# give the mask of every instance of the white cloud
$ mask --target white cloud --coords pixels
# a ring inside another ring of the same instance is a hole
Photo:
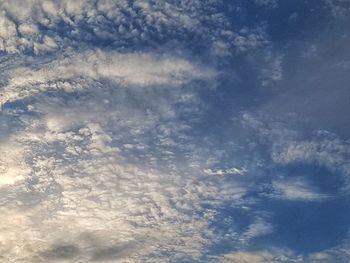
[[[118,154],[119,150],[111,145],[111,138],[98,123],[90,123],[76,131],[62,131],[58,129],[49,129],[39,132],[32,128],[17,134],[16,139],[29,149],[23,158],[31,163],[32,175],[23,175],[23,181],[12,186],[14,192],[27,191],[33,196],[42,195],[41,200],[33,208],[27,207],[24,212],[18,211],[18,216],[24,220],[18,231],[25,229],[30,232],[19,233],[16,239],[17,229],[13,228],[2,236],[3,248],[10,247],[16,240],[16,246],[2,253],[3,258],[10,260],[19,260],[19,255],[24,262],[44,262],[63,253],[51,251],[56,247],[62,247],[66,244],[72,244],[78,252],[67,259],[62,258],[62,262],[84,262],[98,256],[108,256],[108,249],[115,247],[116,251],[112,256],[124,260],[135,258],[147,259],[150,253],[154,253],[154,261],[158,256],[160,262],[165,258],[199,258],[213,235],[208,225],[213,218],[213,211],[202,209],[201,202],[218,202],[239,200],[242,195],[241,187],[225,189],[199,181],[192,176],[171,173],[171,180],[166,179],[168,175],[154,169],[149,170],[128,164]],[[123,243],[127,244],[129,253],[120,255],[118,249]],[[6,221],[11,209],[4,207],[6,212],[1,215]],[[2,149],[9,151],[3,144]],[[93,240],[98,242],[97,248]],[[29,200],[23,200],[24,205]],[[29,235],[32,231],[36,235]],[[161,250],[167,254],[162,255]]]
[[[311,187],[308,183],[301,179],[295,178],[280,180],[276,180],[272,182],[272,186],[274,191],[271,195],[271,197],[280,199],[300,201],[321,201],[328,197],[319,193]]]
[[[349,140],[344,140],[332,133],[324,130],[318,130],[314,132],[314,137],[309,140],[301,139],[301,133],[294,129],[288,128],[286,124],[280,121],[275,121],[273,119],[267,119],[266,116],[259,118],[245,112],[242,116],[242,123],[246,126],[258,131],[258,140],[262,143],[271,146],[270,153],[272,159],[275,163],[285,165],[298,162],[303,163],[308,163],[320,165],[328,168],[333,171],[341,171],[344,175],[348,175],[350,171],[350,164],[348,160],[348,156],[350,153]]]
[[[273,225],[268,222],[262,218],[257,217],[254,222],[249,225],[247,229],[240,237],[240,241],[244,244],[246,244],[253,239],[264,235],[271,234],[273,231]]]
[[[4,13],[0,35],[0,50],[10,53],[34,52],[36,54],[42,54],[64,50],[74,47],[90,46],[94,43],[108,41],[112,45],[120,49],[146,44],[152,46],[160,41],[168,43],[176,42],[179,47],[183,39],[194,37],[207,42],[209,46],[213,45],[214,55],[230,54],[243,52],[263,46],[267,44],[266,35],[261,28],[245,28],[239,32],[232,31],[230,27],[230,20],[220,8],[223,4],[220,0],[190,1],[183,0],[174,2],[170,1],[162,1],[138,0],[131,3],[127,1],[102,0],[96,1],[76,1],[32,0],[24,2],[5,0],[0,3],[0,12]],[[227,46],[227,51],[223,53],[218,50],[217,46]]]
[[[304,255],[299,255],[291,250],[273,247],[265,250],[258,250],[252,251],[242,250],[224,254],[218,257],[214,257],[210,262],[235,263],[305,263],[303,262],[312,263],[317,263],[340,262],[346,262],[349,260],[350,256],[348,249],[348,244],[346,244],[341,246]]]
[[[219,262],[226,263],[230,262],[235,263],[281,263],[286,262],[290,263],[295,262],[306,262],[299,256],[297,256],[292,252],[284,249],[272,248],[270,250],[246,251],[239,251],[226,254],[217,259]]]
[[[25,159],[25,150],[22,144],[18,141],[17,141],[12,137],[5,141],[0,141],[0,188],[13,185],[19,182],[24,180],[27,175],[31,172],[30,166],[27,165]]]
[[[204,173],[211,176],[217,176],[234,175],[245,175],[247,171],[245,168],[241,168],[231,167],[233,168],[225,169],[220,169],[214,170],[209,168],[204,170]]]
[[[244,27],[237,32],[238,33],[234,32],[229,35],[232,35],[232,39],[236,53],[239,54],[252,50],[268,46],[269,42],[264,27],[260,26],[256,27],[258,28],[251,29]]]
[[[269,42],[264,26],[246,27],[233,31],[231,12],[241,7],[234,5],[228,18],[221,9],[225,6],[221,0],[140,1],[114,0],[80,1],[0,0],[0,51],[17,55],[6,55],[1,68],[0,113],[12,128],[1,134],[0,149],[0,189],[1,213],[0,261],[34,263],[57,261],[62,262],[133,262],[200,261],[214,242],[226,239],[213,229],[219,208],[229,204],[240,209],[248,187],[235,181],[236,176],[248,174],[245,163],[237,167],[233,164],[216,169],[223,154],[218,151],[209,153],[190,134],[200,103],[192,84],[210,83],[219,74],[210,66],[205,66],[191,56],[191,51],[199,51],[191,43],[199,42],[205,46],[203,52],[212,65],[221,59],[268,46]],[[272,156],[274,163],[285,164],[300,160],[317,161],[331,165],[346,163],[344,148],[338,162],[326,156],[338,149],[326,146],[321,152],[319,143],[299,141],[294,138],[295,133],[277,124],[271,126],[245,113],[243,123],[259,130],[263,141],[272,141],[274,145]],[[315,200],[321,197],[308,183],[277,180],[272,183],[275,197],[290,200]],[[256,238],[273,233],[275,226],[254,213],[252,222],[239,234],[232,225],[232,239],[245,249]],[[285,262],[289,257],[270,251],[245,252],[241,251],[223,255],[222,262]],[[261,71],[261,81],[267,85],[282,78],[282,56],[264,51],[266,66]],[[275,0],[255,0],[256,5],[275,8]],[[227,184],[227,176],[234,175]],[[183,121],[184,115],[191,120]]]
[[[277,163],[286,164],[295,162],[314,163],[324,166],[332,170],[337,170],[347,175],[350,173],[350,164],[347,157],[350,152],[348,142],[341,140],[337,138],[322,138],[322,134],[320,140],[308,141],[286,141],[282,144],[276,145],[273,149],[272,156],[273,160]]]
[[[8,85],[4,87],[0,98],[0,104],[25,98],[34,94],[48,90],[61,90],[69,92],[85,89],[89,87],[89,81],[97,81],[105,79],[112,80],[123,86],[140,87],[152,87],[157,86],[168,87],[179,86],[196,79],[209,80],[215,77],[216,74],[214,70],[192,63],[185,59],[174,57],[159,56],[149,53],[138,53],[122,54],[110,52],[94,51],[82,54],[70,56],[50,62],[42,65],[37,69],[25,67],[15,69],[10,73]]]
[[[24,207],[25,213],[18,209],[18,216],[22,221],[18,231],[27,230],[16,234],[16,227],[4,232],[3,243],[4,250],[2,256],[6,261],[39,263],[54,260],[65,262],[87,262],[94,260],[161,262],[165,260],[198,259],[204,254],[214,235],[210,225],[216,216],[213,210],[204,208],[205,203],[214,207],[228,201],[233,205],[241,199],[246,190],[238,184],[224,185],[197,176],[189,166],[190,160],[182,161],[180,170],[175,164],[176,152],[180,150],[191,156],[190,146],[178,142],[177,137],[183,135],[189,127],[180,122],[172,105],[179,102],[193,107],[194,99],[184,100],[173,87],[188,83],[197,78],[211,78],[210,74],[199,66],[180,58],[162,57],[150,54],[122,54],[102,52],[89,52],[82,55],[71,56],[45,63],[13,70],[2,95],[4,106],[1,113],[7,115],[21,109],[21,114],[15,116],[19,123],[14,126],[11,135],[4,138],[14,143],[1,145],[1,151],[14,153],[2,160],[2,171],[7,173],[10,165],[19,169],[20,178],[8,176],[15,181],[3,186],[4,191],[13,191],[11,196],[6,195],[0,200],[5,204],[3,216],[6,221],[12,212],[11,201],[17,200],[15,207]],[[168,98],[164,98],[158,89],[140,89],[140,87],[161,86],[170,87]],[[171,164],[166,168],[151,164],[147,160],[165,160]],[[137,104],[125,97],[126,91],[143,103]],[[67,101],[67,92],[75,91],[79,98],[72,97]],[[12,108],[5,102],[17,102],[24,102]],[[108,79],[105,86],[100,85],[103,79]],[[55,92],[55,96],[50,96],[50,90]],[[139,153],[129,152],[136,149]],[[17,151],[14,145],[20,146]],[[137,145],[132,147],[123,145]]]
[[[225,262],[246,263],[268,263],[266,262],[273,263],[278,263],[276,262],[278,261],[274,260],[275,256],[269,252],[265,251],[260,251],[262,252],[237,252],[229,254],[223,256],[221,262]]]

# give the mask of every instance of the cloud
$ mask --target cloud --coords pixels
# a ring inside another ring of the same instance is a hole
[[[156,253],[160,259],[164,257],[179,258],[199,258],[210,240],[212,234],[208,224],[213,218],[212,212],[201,207],[201,203],[206,201],[211,202],[240,199],[241,188],[221,189],[202,181],[172,173],[170,182],[165,173],[154,170],[149,170],[126,164],[118,154],[118,149],[111,145],[111,139],[98,124],[91,123],[77,131],[45,130],[41,132],[28,131],[17,134],[17,139],[30,150],[22,157],[30,166],[33,171],[31,176],[26,176],[22,182],[18,182],[11,187],[16,195],[24,191],[32,196],[41,195],[32,209],[29,205],[29,200],[22,200],[27,208],[25,214],[18,212],[24,220],[23,227],[37,233],[25,241],[17,240],[18,249],[26,262],[44,262],[48,258],[59,258],[68,262],[79,262],[79,260],[96,260],[121,257],[119,245],[114,248],[110,246],[111,242],[117,244],[119,240],[136,242],[138,249],[123,254],[122,258],[126,259],[131,256],[141,258],[148,257],[150,253]],[[3,253],[3,257],[13,260],[18,250],[10,250]],[[97,245],[82,236],[90,233],[99,245],[99,252],[93,248]],[[8,242],[10,238],[4,234],[4,247],[11,246]],[[75,154],[72,149],[78,151],[79,155]],[[14,228],[11,233],[17,233]],[[176,254],[172,253],[175,248]]]
[[[132,2],[107,0],[91,1],[56,1],[52,0],[46,1],[37,0],[27,1],[23,4],[16,1],[7,1],[1,1],[0,8],[2,15],[0,38],[0,50],[9,53],[33,52],[35,54],[42,54],[55,52],[69,48],[96,45],[100,43],[105,43],[118,49],[123,49],[142,45],[155,46],[159,43],[174,43],[178,46],[182,46],[183,40],[193,38],[197,41],[204,41],[210,46],[216,43],[224,42],[229,43],[229,52],[259,46],[267,41],[258,34],[254,34],[254,27],[251,33],[244,33],[239,36],[230,28],[230,20],[221,10],[223,3],[219,1],[179,1],[175,2],[147,1],[136,1]],[[22,5],[26,6],[22,8],[18,8]]]
[[[346,0],[338,0],[340,1],[332,0],[325,0],[325,2],[328,8],[330,8],[331,12],[332,15],[337,19],[345,19],[348,17],[349,13],[349,2]]]
[[[300,162],[303,163],[307,163],[316,164],[327,168],[331,170],[340,172],[348,177],[350,169],[350,164],[347,157],[349,153],[349,149],[348,142],[338,138],[334,138],[322,135],[322,131],[319,136],[320,140],[304,141],[288,141],[279,145],[275,145],[272,153],[272,157],[275,162],[286,165],[287,164]]]
[[[307,163],[319,165],[329,168],[331,170],[341,171],[344,175],[348,175],[349,171],[349,163],[347,159],[349,152],[349,142],[338,137],[337,135],[325,130],[316,130],[312,139],[307,140],[303,139],[300,131],[289,127],[280,121],[274,120],[274,117],[267,120],[263,117],[264,123],[259,117],[257,118],[247,113],[242,115],[242,121],[244,125],[258,131],[258,140],[270,147],[270,154],[273,161],[278,164],[285,165],[296,163]]]
[[[219,262],[228,263],[228,262],[243,263],[272,263],[295,262],[304,262],[301,257],[294,255],[293,252],[284,249],[272,248],[268,252],[267,250],[257,251],[243,251],[228,253],[219,258]]]
[[[25,150],[23,146],[20,142],[16,141],[15,138],[11,138],[6,141],[0,141],[0,188],[10,186],[24,180],[28,176],[31,171],[30,167],[26,163],[24,159],[25,154]]]
[[[306,262],[315,263],[338,262],[345,262],[349,259],[350,255],[347,251],[347,245],[343,246],[345,247],[333,248],[329,250],[316,252],[305,256],[299,255],[287,249],[273,247],[268,250],[262,250],[240,251],[233,252],[224,254],[218,257],[214,257],[211,262],[218,262],[227,263],[231,262],[238,263],[288,263]]]
[[[262,86],[268,86],[275,82],[280,81],[283,79],[283,69],[282,65],[283,61],[283,56],[279,54],[280,55],[275,55],[270,52],[266,52],[264,60],[265,61],[264,65],[261,70],[260,77],[259,77],[261,81]]]
[[[310,164],[348,175],[348,141],[332,133],[320,131],[308,137],[296,126],[264,110],[270,98],[279,100],[283,89],[274,90],[266,88],[287,81],[290,58],[288,51],[273,43],[281,25],[270,27],[277,11],[284,10],[284,3],[273,0],[236,1],[206,0],[180,1],[126,0],[68,1],[44,0],[0,0],[0,215],[0,261],[8,262],[41,263],[54,261],[65,262],[211,262],[284,262],[323,261],[341,256],[346,258],[346,244],[300,257],[292,251],[270,247],[279,234],[278,213],[280,208],[270,207],[270,203],[312,205],[311,201],[322,202],[330,196],[321,193],[323,188],[299,174],[287,179],[288,169],[296,164]],[[322,53],[322,48],[316,46],[302,56],[312,61]],[[232,112],[242,114],[235,126],[226,119]],[[288,24],[296,23],[301,14],[297,15]],[[267,185],[268,191],[259,191]],[[258,15],[250,16],[254,9]]]
[[[62,90],[66,92],[72,92],[82,90],[89,87],[89,81],[100,81],[104,79],[108,79],[114,81],[118,84],[131,87],[152,87],[165,86],[169,87],[182,85],[196,79],[209,80],[215,77],[215,71],[192,63],[185,59],[173,57],[164,57],[153,54],[132,53],[128,54],[108,53],[100,51],[96,51],[72,56],[56,60],[40,66],[36,69],[26,67],[18,68],[10,73],[8,77],[8,85],[4,87],[0,99],[1,104],[25,98],[39,92],[44,92],[48,90]]]
[[[2,159],[3,172],[11,171],[11,184],[4,185],[4,191],[11,189],[13,195],[3,197],[7,217],[11,210],[11,201],[16,200],[18,206],[25,208],[25,212],[18,211],[20,217],[24,219],[22,226],[31,232],[18,235],[16,248],[4,251],[3,256],[7,261],[15,260],[19,252],[24,262],[45,262],[56,259],[65,262],[81,262],[114,260],[124,262],[128,260],[157,261],[161,262],[165,259],[182,260],[193,260],[202,257],[214,234],[209,222],[214,221],[215,213],[204,205],[217,205],[223,202],[238,202],[245,192],[239,184],[228,186],[198,178],[186,161],[182,162],[182,169],[172,166],[164,168],[156,164],[163,161],[174,164],[176,156],[191,149],[178,141],[188,128],[179,118],[173,104],[181,103],[186,107],[194,107],[192,99],[183,99],[185,92],[177,93],[183,84],[191,92],[190,82],[197,80],[210,81],[212,72],[181,58],[163,57],[152,54],[123,54],[92,51],[47,62],[16,69],[8,75],[8,80],[2,94],[3,103],[2,114],[18,120],[11,133],[5,136],[0,150],[6,152],[6,159]],[[3,247],[13,247],[13,238],[6,232],[3,238]],[[12,176],[15,172],[21,175],[18,180]],[[17,109],[23,109],[19,116],[14,114]],[[162,89],[169,95],[165,99]],[[12,227],[11,232],[16,233],[16,229]],[[147,162],[155,159],[155,163]]]
[[[272,181],[273,192],[270,196],[274,198],[289,200],[294,201],[321,201],[328,197],[319,193],[315,190],[306,182],[301,179],[292,178],[292,179],[278,180]]]
[[[254,222],[250,224],[245,232],[241,235],[240,240],[243,244],[248,242],[255,238],[269,234],[271,234],[273,231],[273,225],[268,222],[264,219],[259,217],[257,217]]]
[[[262,7],[260,6],[271,8],[276,8],[278,5],[278,0],[254,0],[254,2],[257,6]]]
[[[273,260],[274,256],[269,252],[238,252],[236,253],[228,254],[224,256],[222,261],[224,262],[228,262],[247,263],[254,263],[273,262],[277,262]]]
[[[211,176],[217,176],[234,175],[242,175],[246,174],[247,170],[244,168],[238,168],[232,167],[234,168],[224,169],[225,170],[221,169],[216,170],[210,169],[206,169],[205,168],[204,173]]]
[[[349,260],[350,259],[349,246],[348,242],[345,242],[342,246],[336,247],[323,251],[316,252],[309,255],[308,256],[306,260],[311,263],[316,263],[337,262],[345,262]]]

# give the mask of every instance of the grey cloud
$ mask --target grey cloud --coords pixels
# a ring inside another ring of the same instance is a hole
[[[278,5],[278,0],[254,0],[254,1],[256,5],[270,8],[276,8]]]
[[[101,245],[101,240],[92,233],[83,233],[76,241],[77,243],[56,242],[50,247],[46,250],[37,256],[40,260],[48,262],[92,262],[117,262],[125,260],[131,255],[141,248],[140,244],[136,242],[121,242],[110,245]]]
[[[43,253],[43,255],[46,259],[51,260],[52,260],[73,259],[79,255],[79,249],[77,246],[69,244],[68,244],[57,245],[59,244],[55,245],[47,251]]]
[[[116,244],[116,245],[104,248],[99,248],[95,249],[92,253],[91,261],[98,261],[96,262],[103,261],[112,261],[120,259],[127,258],[129,255],[134,253],[137,248],[138,248],[136,243],[130,242],[131,243],[121,244]]]

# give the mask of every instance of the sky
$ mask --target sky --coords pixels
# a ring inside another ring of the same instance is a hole
[[[350,263],[350,82],[350,0],[26,0],[0,0],[0,262],[9,263],[163,262],[176,263],[204,262],[235,263]]]

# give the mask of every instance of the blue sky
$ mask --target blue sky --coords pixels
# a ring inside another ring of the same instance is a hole
[[[1,0],[0,8],[0,262],[32,263],[49,262],[188,262],[279,263],[301,262],[310,263],[345,263],[350,261],[350,124],[348,116],[350,97],[349,85],[350,77],[350,2],[346,0],[239,0],[235,1],[213,0],[44,0]]]

